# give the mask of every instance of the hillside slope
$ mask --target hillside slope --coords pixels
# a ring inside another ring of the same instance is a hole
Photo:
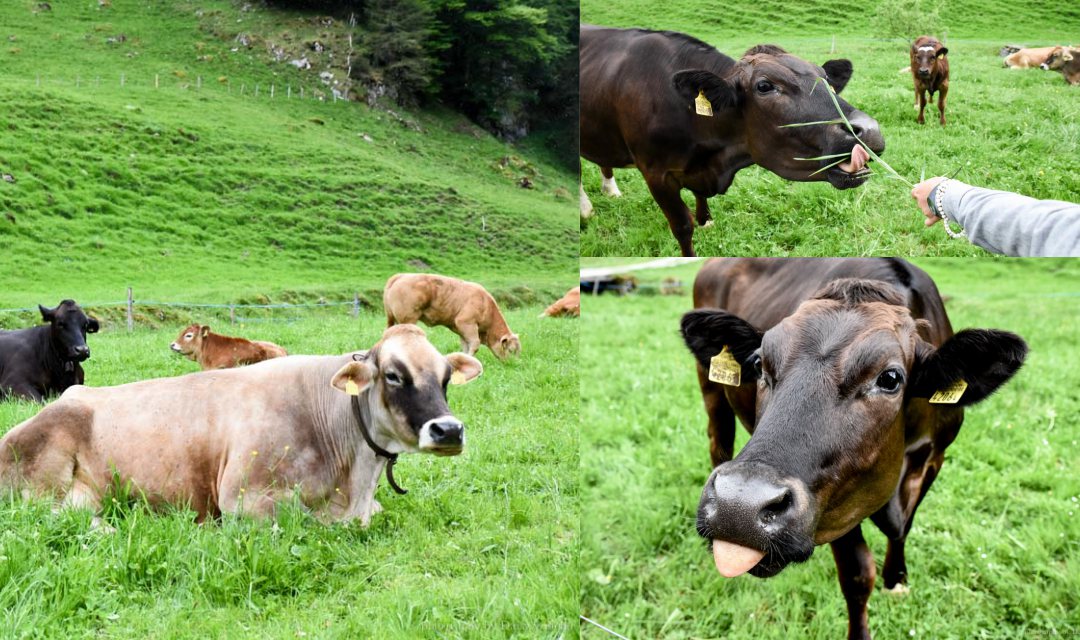
[[[287,289],[325,292],[379,285],[391,271],[424,268],[508,285],[520,282],[554,285],[576,269],[577,239],[571,175],[539,154],[504,145],[455,114],[434,110],[417,113],[371,109],[355,102],[311,99],[326,87],[289,65],[271,65],[244,47],[218,39],[201,21],[208,11],[254,19],[229,2],[142,2],[115,0],[104,9],[96,3],[56,3],[47,11],[34,2],[21,2],[5,16],[0,71],[0,171],[12,178],[0,182],[0,308],[64,296],[114,300],[131,283],[146,296],[224,301]],[[262,12],[261,20],[289,19]],[[518,186],[522,177],[532,182],[531,190]]]

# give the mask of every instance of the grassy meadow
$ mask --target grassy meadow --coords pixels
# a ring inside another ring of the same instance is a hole
[[[1038,46],[1080,41],[1080,10],[1073,6],[1052,6],[1037,2],[957,1],[936,5],[942,18],[936,37],[947,37],[951,77],[944,129],[937,124],[936,105],[927,109],[927,125],[917,125],[911,74],[897,72],[908,64],[908,42],[880,37],[869,27],[880,2],[869,2],[856,9],[818,0],[793,4],[771,0],[722,8],[693,0],[674,6],[641,1],[610,3],[583,0],[581,22],[610,26],[670,29],[694,35],[736,59],[752,45],[771,42],[818,64],[832,58],[848,58],[854,63],[854,75],[842,94],[847,101],[879,121],[886,143],[885,161],[910,182],[961,170],[956,179],[980,186],[1017,192],[1043,199],[1080,200],[1080,105],[1077,88],[1066,85],[1059,73],[1004,69],[996,52],[1005,44]],[[986,256],[982,249],[948,237],[939,225],[928,229],[905,184],[880,171],[860,188],[838,192],[826,183],[791,183],[757,166],[740,171],[726,194],[710,199],[715,224],[694,232],[694,247],[700,255],[841,255]],[[623,197],[616,199],[601,195],[599,168],[583,161],[583,184],[595,208],[595,215],[581,224],[581,255],[611,256],[678,255],[678,246],[636,168],[615,170]],[[693,196],[684,190],[683,197],[693,211]]]
[[[150,513],[136,503],[109,510],[107,519],[116,533],[91,531],[89,511],[52,513],[47,503],[0,500],[0,637],[127,638],[348,638],[365,637],[556,638],[576,635],[578,530],[576,402],[577,322],[537,318],[541,305],[508,312],[508,323],[522,336],[523,356],[502,364],[485,348],[477,354],[486,370],[478,380],[450,390],[450,406],[468,427],[468,446],[460,457],[404,456],[395,473],[409,495],[395,495],[382,479],[376,497],[384,507],[366,530],[355,524],[324,525],[291,507],[274,522],[225,517],[219,524],[195,525],[191,512]],[[177,330],[106,330],[89,338],[94,357],[85,364],[88,385],[109,385],[196,371],[198,366],[168,350]],[[364,313],[357,319],[341,315],[316,315],[300,321],[244,327],[244,335],[273,340],[295,353],[337,353],[373,345],[386,325],[381,314]],[[22,402],[0,403],[0,433],[34,414],[40,406]],[[458,337],[444,328],[427,330],[435,346],[445,353],[458,349]]]
[[[869,603],[870,627],[876,638],[1062,638],[1080,633],[1080,442],[1080,339],[1075,319],[1080,313],[1080,265],[1076,261],[965,259],[916,260],[937,282],[954,328],[979,327],[1007,329],[1023,335],[1032,350],[1022,371],[992,398],[968,410],[959,437],[948,450],[946,464],[918,512],[907,545],[910,594],[901,598],[882,591],[880,577]],[[693,528],[700,491],[710,471],[705,417],[692,358],[678,335],[678,318],[693,306],[689,287],[701,262],[677,268],[637,273],[644,285],[671,275],[686,284],[686,296],[584,296],[581,337],[581,464],[586,518],[582,523],[582,615],[631,638],[842,638],[846,632],[847,617],[830,549],[820,546],[810,560],[766,581],[747,576],[728,580],[718,576],[707,548]],[[885,537],[869,522],[862,528],[880,569],[885,549]],[[582,638],[609,638],[605,632],[583,622]],[[741,447],[748,437],[740,426],[735,446]]]

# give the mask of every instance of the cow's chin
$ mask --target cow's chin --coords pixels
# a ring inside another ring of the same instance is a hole
[[[859,171],[854,173],[850,173],[835,167],[825,172],[824,173],[828,182],[835,188],[840,190],[854,188],[860,186],[867,181],[872,173],[869,169],[865,167]]]
[[[420,448],[420,452],[427,453],[443,457],[456,456],[462,453],[463,450],[463,446],[439,446],[434,445]]]

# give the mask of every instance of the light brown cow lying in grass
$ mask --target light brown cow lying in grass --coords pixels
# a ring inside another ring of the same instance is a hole
[[[212,333],[208,325],[192,324],[183,330],[170,346],[172,350],[185,356],[199,364],[203,370],[232,368],[288,355],[285,349],[271,342],[255,341]]]
[[[561,298],[545,309],[545,311],[538,317],[548,317],[569,316],[578,317],[580,314],[580,286],[571,289]]]
[[[1021,49],[1005,57],[1003,61],[1003,66],[1015,69],[1036,68],[1043,64],[1051,53],[1055,48],[1053,45],[1048,47],[1028,48]]]
[[[424,452],[455,456],[464,445],[464,427],[448,408],[445,387],[453,372],[456,382],[469,381],[482,373],[480,361],[463,353],[439,354],[418,326],[406,325],[389,328],[369,351],[337,356],[290,356],[236,369],[198,372],[179,377],[148,380],[114,387],[74,386],[36,416],[15,427],[0,440],[0,488],[20,490],[25,496],[54,497],[64,506],[97,510],[106,492],[117,482],[128,483],[152,505],[185,505],[196,511],[199,520],[225,513],[271,516],[278,501],[296,499],[321,519],[331,521],[358,519],[364,525],[379,508],[373,496],[387,460],[365,442],[364,431],[384,453]]]
[[[472,356],[482,344],[486,344],[499,359],[518,354],[521,348],[518,336],[511,331],[493,297],[479,284],[439,275],[425,274],[396,274],[388,280],[384,289],[383,299],[388,325],[423,322],[430,326],[446,326],[461,337],[463,351]]]

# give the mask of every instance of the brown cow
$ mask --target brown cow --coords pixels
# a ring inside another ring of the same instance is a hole
[[[439,275],[406,273],[393,275],[386,283],[383,296],[384,308],[389,326],[402,323],[414,323],[421,321],[430,326],[440,325],[449,328],[461,337],[463,351],[473,356],[481,344],[486,344],[499,359],[518,354],[521,348],[520,339],[509,328],[493,297],[479,284]]]
[[[827,181],[837,189],[857,187],[869,178],[868,155],[842,124],[790,127],[781,125],[837,120],[836,100],[862,142],[881,154],[885,145],[877,122],[828,90],[842,92],[853,72],[849,60],[830,60],[819,67],[770,44],[753,47],[737,61],[686,34],[632,29],[623,30],[582,25],[580,32],[580,155],[602,168],[604,194],[618,196],[611,168],[636,166],[665,217],[683,255],[694,256],[692,241],[695,220],[701,227],[711,222],[707,198],[727,192],[738,170],[757,164],[790,181]],[[697,198],[694,217],[679,195],[686,188]],[[851,154],[847,161],[829,169],[837,154]],[[589,200],[582,198],[582,215]],[[828,160],[807,160],[832,155]]]
[[[928,103],[927,94],[929,92],[929,102],[933,101],[934,92],[939,92],[938,104],[939,121],[942,126],[946,125],[945,108],[949,82],[949,66],[947,57],[948,49],[932,36],[921,36],[911,45],[910,56],[910,65],[914,81],[915,105],[919,112],[917,120],[919,124],[925,124],[924,111]]]
[[[1039,67],[1044,63],[1055,47],[1051,46],[1050,47],[1028,48],[1021,49],[1007,56],[1003,60],[1003,66],[1014,69],[1023,69]]]
[[[547,308],[539,317],[550,317],[567,316],[578,317],[580,314],[580,285],[567,291],[565,295]]]
[[[180,332],[179,337],[169,346],[173,350],[200,364],[203,370],[233,368],[288,355],[285,349],[273,343],[264,341],[255,341],[212,333],[209,325],[192,324]]]
[[[295,498],[323,521],[359,520],[364,526],[379,508],[373,497],[383,469],[401,453],[416,452],[456,455],[464,446],[464,427],[448,408],[445,386],[448,381],[465,382],[482,374],[481,363],[462,352],[442,356],[414,324],[389,328],[369,351],[337,356],[290,356],[236,369],[206,371],[98,389],[78,385],[0,439],[0,488],[20,490],[24,496],[54,497],[65,507],[99,509],[103,496],[118,483],[132,488],[154,505],[188,506],[200,520],[228,512],[270,517],[277,503]]]
[[[712,541],[714,563],[727,578],[747,572],[766,578],[810,557],[816,545],[831,543],[849,616],[849,638],[869,638],[866,609],[875,579],[875,564],[861,534],[861,522],[868,516],[889,540],[882,573],[886,589],[904,591],[907,571],[903,549],[915,511],[943,465],[945,450],[957,436],[967,406],[981,401],[1010,379],[1022,364],[1028,347],[1020,337],[1003,331],[971,329],[954,334],[936,287],[927,274],[900,259],[737,259],[709,261],[700,271],[694,285],[695,309],[682,318],[682,333],[695,359],[709,424],[713,470],[702,493],[697,519],[698,534]],[[732,460],[736,415],[753,436]]]
[[[1072,85],[1080,84],[1080,50],[1063,47],[1055,47],[1042,66],[1044,70],[1057,70],[1061,72],[1066,82]]]

